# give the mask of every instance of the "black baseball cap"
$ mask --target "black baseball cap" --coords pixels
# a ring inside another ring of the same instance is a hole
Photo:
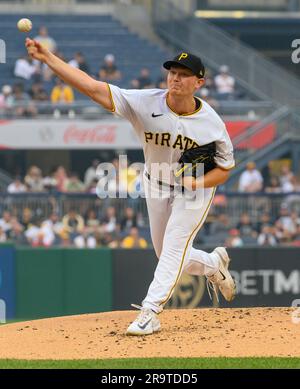
[[[205,74],[205,68],[200,58],[190,53],[182,52],[176,56],[173,60],[166,61],[163,65],[164,68],[168,70],[173,66],[180,65],[185,67],[189,69],[199,78],[203,78]]]

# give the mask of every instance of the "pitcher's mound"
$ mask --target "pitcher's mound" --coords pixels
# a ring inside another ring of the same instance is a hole
[[[136,316],[138,312],[130,311],[123,311],[46,319],[0,326],[0,359],[90,359],[164,357],[211,357],[222,356],[231,357],[266,356],[300,356],[300,324],[293,324],[292,318],[293,308],[245,308],[243,309],[207,309],[165,310],[160,316],[162,331],[154,335],[139,337],[124,336],[125,329]]]

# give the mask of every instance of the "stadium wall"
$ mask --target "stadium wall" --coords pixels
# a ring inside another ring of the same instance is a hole
[[[152,279],[157,260],[152,249],[142,250],[104,249],[83,250],[64,248],[16,248],[12,245],[0,245],[0,298],[2,317],[5,306],[7,320],[20,320],[117,310],[130,309],[130,303],[140,304]],[[237,283],[237,298],[228,305],[221,297],[219,303],[215,297],[211,301],[206,290],[205,277],[196,277],[183,274],[173,295],[168,304],[168,308],[189,308],[217,306],[225,307],[278,306],[291,306],[293,301],[300,298],[300,248],[277,247],[273,248],[250,247],[229,249],[232,260],[231,271]],[[204,248],[210,252],[212,248]]]

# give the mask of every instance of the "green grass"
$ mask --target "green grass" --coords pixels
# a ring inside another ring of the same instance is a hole
[[[263,368],[267,369],[282,368],[300,368],[300,358],[277,358],[273,357],[271,358],[187,358],[183,359],[177,358],[162,358],[140,359],[127,359],[85,360],[58,361],[50,360],[42,361],[10,360],[0,360],[0,369],[132,369],[209,369],[248,368]]]

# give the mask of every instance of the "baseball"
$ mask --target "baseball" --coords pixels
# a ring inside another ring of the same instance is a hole
[[[25,18],[23,18],[18,21],[17,26],[19,30],[19,31],[24,32],[29,32],[32,28],[32,23],[29,19]]]

